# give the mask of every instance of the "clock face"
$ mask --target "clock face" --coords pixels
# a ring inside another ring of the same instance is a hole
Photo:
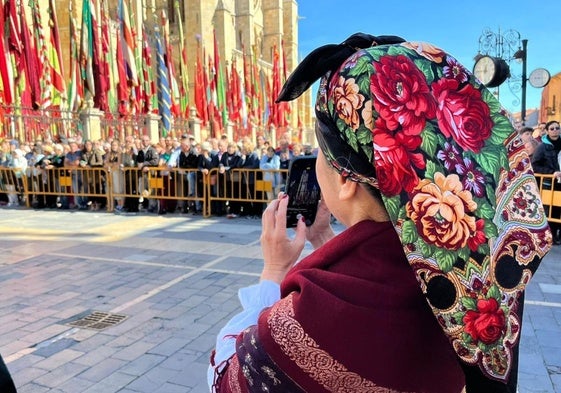
[[[536,88],[540,88],[546,86],[549,82],[551,77],[549,72],[545,69],[541,68],[537,68],[530,73],[528,80],[532,86]]]
[[[496,65],[492,57],[487,56],[483,56],[475,63],[473,74],[480,80],[482,84],[487,85],[492,80],[495,75],[496,71]]]

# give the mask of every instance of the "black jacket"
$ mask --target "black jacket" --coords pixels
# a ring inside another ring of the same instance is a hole
[[[532,167],[534,172],[540,174],[551,174],[555,172],[560,170],[559,161],[558,157],[559,151],[551,142],[547,136],[542,137],[542,143],[537,147],[532,157]]]
[[[159,156],[157,152],[154,147],[150,146],[147,150],[145,154],[143,149],[138,152],[137,159],[137,163],[144,163],[146,167],[147,166],[157,167],[159,163]]]

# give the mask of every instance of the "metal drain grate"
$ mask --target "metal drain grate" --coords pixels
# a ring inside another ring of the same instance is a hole
[[[85,316],[77,320],[68,323],[68,325],[78,327],[98,330],[102,330],[112,326],[114,326],[125,320],[127,317],[126,315],[109,313],[107,312],[93,311],[92,313]]]

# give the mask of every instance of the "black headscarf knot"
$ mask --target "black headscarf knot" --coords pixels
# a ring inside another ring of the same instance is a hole
[[[312,85],[316,81],[328,72],[336,69],[349,57],[358,50],[373,46],[382,45],[395,44],[405,42],[404,38],[389,35],[375,36],[363,33],[355,33],[340,44],[331,44],[322,46],[314,50],[307,56],[302,61],[291,74],[285,83],[275,102],[288,101],[296,99]]]

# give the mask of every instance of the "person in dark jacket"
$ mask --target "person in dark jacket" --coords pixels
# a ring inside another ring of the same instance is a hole
[[[211,152],[212,148],[211,144],[208,142],[203,142],[201,145],[201,152],[198,156],[197,189],[197,196],[200,197],[204,196],[203,190],[204,184],[203,179],[207,176],[211,175],[208,179],[211,185],[210,190],[212,196],[216,196],[216,174],[210,174],[210,169],[219,168],[219,160],[217,155]],[[208,206],[208,200],[205,200],[203,210]],[[216,204],[212,208],[212,210],[216,210]]]
[[[557,182],[553,186],[553,190],[561,190],[561,171],[560,167],[561,155],[560,121],[553,120],[546,123],[545,129],[547,133],[541,137],[542,142],[536,149],[532,157],[532,166],[535,173],[540,174],[553,174]],[[554,238],[554,242],[557,246],[561,244],[561,224],[550,221],[550,225]],[[561,218],[561,207],[552,207],[551,216],[558,219]],[[547,185],[544,180],[544,186],[547,190],[552,188],[551,184]]]

